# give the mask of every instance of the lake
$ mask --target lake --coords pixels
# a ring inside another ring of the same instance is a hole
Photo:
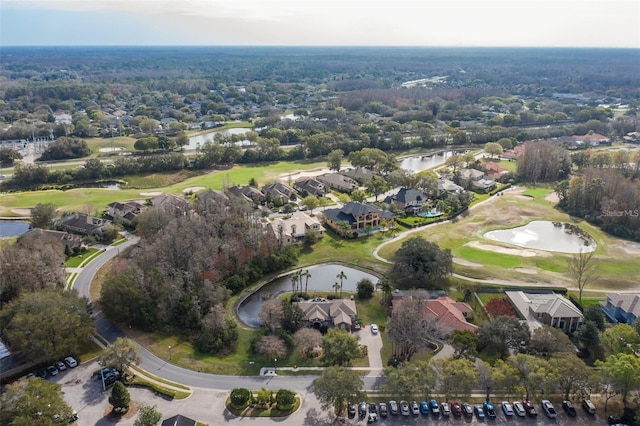
[[[378,278],[374,275],[359,270],[336,264],[326,264],[302,268],[303,272],[307,269],[311,275],[308,281],[308,285],[307,289],[309,293],[318,292],[326,293],[327,291],[334,292],[333,284],[341,281],[336,277],[342,270],[346,276],[343,281],[343,291],[351,292],[355,292],[357,288],[357,282],[364,278],[368,278],[374,285],[378,282]],[[258,318],[260,312],[264,301],[283,293],[292,291],[292,285],[291,276],[297,273],[297,269],[290,274],[276,279],[266,284],[241,302],[237,309],[237,313],[240,320],[247,325],[251,327],[259,327],[261,324]],[[306,279],[303,275],[302,282],[302,287],[304,292]]]
[[[231,128],[224,130],[215,130],[197,135],[189,137],[189,144],[183,147],[186,150],[196,150],[198,146],[202,147],[208,140],[214,141],[215,134],[220,133],[231,135],[237,134],[238,135],[245,134],[253,129],[249,128]],[[250,141],[242,141],[237,143],[241,146],[248,145]]]
[[[8,237],[12,237],[21,235],[27,232],[30,228],[30,224],[26,222],[16,221],[8,221],[0,221],[0,238]]]
[[[440,151],[435,153],[418,155],[404,158],[400,160],[400,168],[413,173],[417,173],[429,169],[442,165],[449,158],[455,153],[462,154],[468,150],[464,150],[462,151]]]
[[[516,228],[501,230],[496,230],[485,233],[483,237],[493,240],[528,248],[549,251],[568,253],[590,252],[595,250],[597,246],[592,237],[580,228],[574,225],[560,222],[542,221],[532,221],[526,225]]]

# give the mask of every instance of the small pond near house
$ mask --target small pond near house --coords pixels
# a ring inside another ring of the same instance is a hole
[[[303,272],[308,271],[310,275],[307,289],[309,293],[322,291],[324,293],[334,291],[333,284],[341,281],[337,277],[342,271],[347,276],[343,280],[343,291],[348,292],[356,292],[357,282],[364,278],[368,278],[374,285],[378,282],[378,278],[374,275],[352,268],[336,264],[324,264],[301,269]],[[273,297],[283,293],[292,291],[292,282],[291,277],[299,271],[297,269],[290,274],[277,278],[261,287],[254,293],[249,296],[240,303],[237,309],[237,314],[240,320],[247,325],[253,327],[259,327],[261,324],[258,318],[263,302]],[[304,292],[306,280],[304,274],[302,277],[302,288]]]
[[[20,236],[30,230],[30,224],[26,222],[17,221],[13,220],[2,220],[0,223],[0,238]]]
[[[400,159],[400,168],[404,169],[412,173],[416,173],[439,166],[445,163],[446,160],[456,153],[459,154],[464,154],[467,150],[451,150],[447,151],[440,151],[432,153],[407,157]]]
[[[496,230],[485,233],[484,237],[491,240],[503,242],[527,248],[549,251],[568,253],[590,252],[595,250],[597,246],[595,242],[591,236],[576,225],[561,222],[541,221],[532,221],[526,225],[515,228],[502,230]]]

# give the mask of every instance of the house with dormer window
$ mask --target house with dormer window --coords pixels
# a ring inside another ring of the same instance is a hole
[[[382,209],[372,204],[356,202],[348,202],[341,208],[327,209],[323,212],[324,216],[324,224],[332,229],[340,235],[354,238],[362,235],[366,235],[380,231],[384,227],[395,218],[394,214],[387,210]]]

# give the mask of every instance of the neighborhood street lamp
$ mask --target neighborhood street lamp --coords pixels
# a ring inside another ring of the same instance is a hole
[[[171,359],[171,352],[172,346],[170,345],[168,346],[169,356],[169,362]]]
[[[277,373],[277,358],[274,359],[275,368],[274,372]]]

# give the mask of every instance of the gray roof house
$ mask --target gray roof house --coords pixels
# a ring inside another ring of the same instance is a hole
[[[371,233],[377,232],[395,217],[390,211],[382,209],[372,204],[356,202],[348,202],[341,208],[327,209],[323,212],[325,220],[324,223],[331,228],[337,233],[344,236],[357,237],[361,235],[367,235]]]
[[[119,220],[126,224],[130,225],[137,216],[143,211],[145,207],[143,204],[136,201],[127,201],[125,202],[113,202],[107,205],[107,210],[105,214],[105,218],[111,220]]]
[[[300,193],[304,196],[312,195],[313,196],[323,196],[330,192],[329,188],[323,183],[314,178],[304,178],[298,180],[294,182],[294,188]]]
[[[309,301],[299,302],[298,305],[302,310],[307,326],[317,326],[324,325],[330,327],[336,327],[350,331],[355,322],[357,315],[355,301],[348,299],[338,299],[330,301]]]
[[[385,198],[384,202],[388,204],[394,204],[397,208],[406,210],[412,213],[417,213],[428,200],[428,197],[421,191],[415,189],[405,188],[401,188],[396,194],[388,196]]]
[[[362,183],[360,184],[365,184],[370,181],[373,176],[375,176],[374,172],[366,168],[359,166],[355,168],[351,168],[341,171],[340,173],[355,180],[356,181]]]
[[[576,331],[583,321],[583,316],[580,310],[569,300],[559,294],[553,293],[530,293],[522,291],[504,291],[509,301],[521,318],[527,321],[531,328],[537,327],[536,322],[540,324],[545,324],[555,328],[559,328],[566,333],[570,333]]]
[[[277,240],[286,245],[292,244],[303,241],[305,239],[307,232],[312,231],[320,238],[324,237],[325,228],[321,224],[317,217],[308,215],[303,212],[297,211],[292,214],[290,218],[275,218],[271,224],[272,230]]]
[[[292,187],[281,182],[273,182],[267,184],[263,186],[262,191],[267,198],[274,199],[280,196],[285,203],[291,199],[292,195],[296,194],[296,190],[292,188]]]
[[[631,294],[612,293],[607,294],[606,301],[601,305],[602,309],[606,316],[616,323],[634,324],[640,317],[640,293]]]
[[[261,191],[256,188],[249,185],[243,186],[237,185],[228,188],[227,191],[232,194],[238,197],[243,198],[256,204],[262,204],[266,202],[266,197]]]
[[[63,231],[72,232],[84,235],[97,236],[101,237],[103,235],[104,227],[109,221],[105,220],[105,219],[93,217],[82,213],[77,213],[62,217],[59,223]]]
[[[476,191],[488,192],[497,186],[496,182],[482,171],[474,169],[462,169],[457,172],[457,177],[461,186],[464,188]]]
[[[350,193],[354,190],[358,188],[357,182],[349,177],[336,173],[331,173],[320,176],[317,176],[317,180],[323,183],[330,188],[334,189],[341,192]]]
[[[441,178],[439,179],[438,180],[438,191],[442,191],[453,192],[458,193],[464,191],[464,188],[456,184],[452,181],[448,179]]]

